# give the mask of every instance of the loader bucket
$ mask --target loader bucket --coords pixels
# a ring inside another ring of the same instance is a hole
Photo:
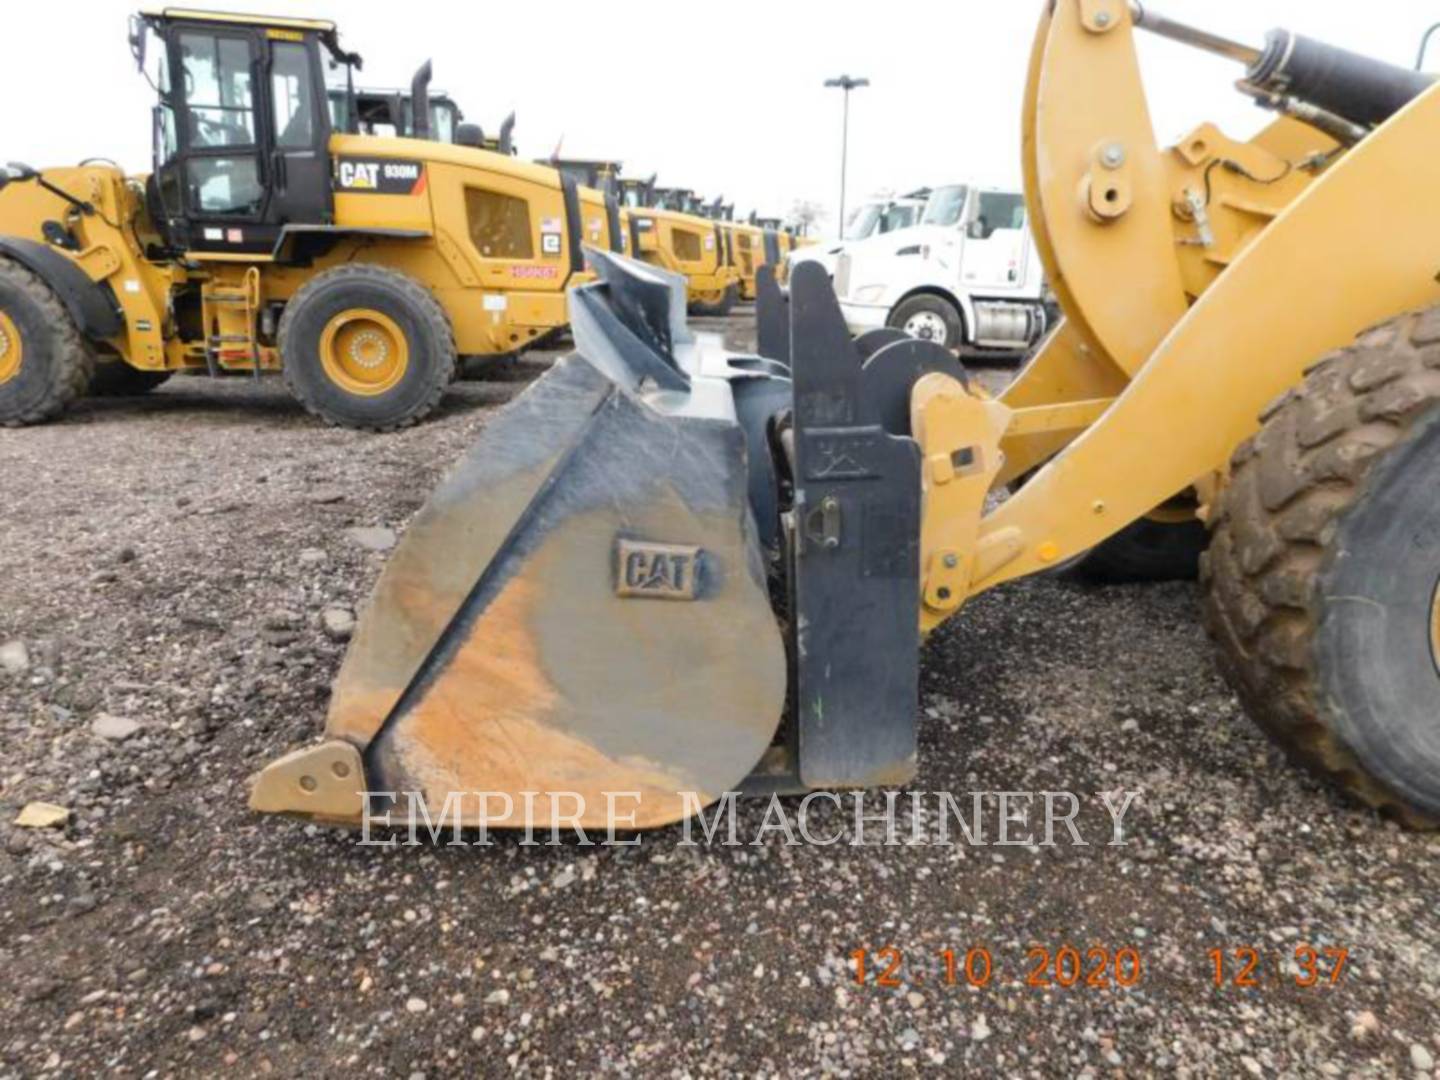
[[[403,814],[417,792],[434,816],[458,794],[458,821],[490,827],[654,827],[679,820],[733,789],[801,790],[820,782],[857,786],[903,779],[913,770],[918,630],[919,458],[914,441],[887,428],[864,394],[867,381],[823,275],[797,281],[791,328],[796,375],[774,359],[726,355],[718,339],[696,339],[684,324],[684,279],[612,254],[590,250],[598,281],[570,294],[576,349],[497,416],[411,524],[377,584],[335,685],[323,744],[287,755],[261,772],[252,788],[252,808],[353,825],[365,812]],[[907,360],[871,388],[898,401]]]

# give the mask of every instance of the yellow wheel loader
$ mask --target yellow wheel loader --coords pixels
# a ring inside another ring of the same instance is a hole
[[[735,270],[738,300],[753,302],[758,296],[757,273],[761,266],[769,264],[771,252],[767,245],[771,240],[762,229],[754,225],[734,219],[734,206],[717,199],[706,208],[703,215],[718,223],[724,247],[724,261]],[[777,235],[774,239],[773,255],[776,262],[781,258],[779,240]]]
[[[154,173],[133,178],[104,163],[41,171],[14,165],[0,177],[0,425],[50,420],[94,384],[98,391],[142,391],[182,368],[218,374],[279,372],[304,407],[331,423],[385,431],[417,422],[435,408],[455,374],[458,357],[514,353],[566,324],[566,286],[585,279],[582,244],[611,241],[603,198],[554,171],[481,150],[429,141],[361,136],[334,129],[322,67],[326,54],[352,73],[360,59],[342,50],[334,23],[170,10],[136,17],[131,38],[137,61],[156,87]],[[353,106],[346,111],[353,131],[360,120]]]
[[[739,275],[733,263],[727,262],[725,240],[717,223],[681,209],[681,205],[695,208],[694,193],[684,189],[656,189],[653,176],[649,181],[621,180],[620,197],[625,209],[624,227],[628,253],[634,258],[685,277],[688,309],[695,316],[725,316],[739,298]]]
[[[727,790],[796,791],[901,783],[915,771],[919,641],[981,592],[1065,565],[1141,519],[1190,505],[1210,526],[1203,605],[1225,669],[1251,712],[1293,755],[1379,810],[1417,826],[1440,818],[1440,401],[1440,92],[1428,78],[1279,30],[1258,48],[1224,40],[1121,0],[1055,0],[1044,5],[1024,105],[1024,171],[1031,226],[1066,318],[1007,393],[991,400],[933,346],[880,332],[851,341],[822,268],[801,264],[786,298],[761,271],[759,357],[724,356],[683,328],[679,288],[600,254],[602,280],[573,294],[577,349],[500,416],[412,525],[381,580],[336,685],[324,743],[272,764],[252,791],[255,808],[352,823],[411,791],[438,809],[452,793],[489,793],[463,805],[469,823],[595,826],[675,822]],[[1156,146],[1136,57],[1136,31],[1152,31],[1233,58],[1243,67],[1242,90],[1279,115],[1270,128],[1242,143],[1203,123],[1172,148]]]

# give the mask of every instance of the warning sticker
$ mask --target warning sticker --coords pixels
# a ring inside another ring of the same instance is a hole
[[[559,277],[559,268],[552,266],[536,266],[516,265],[511,268],[512,277],[520,279],[554,279]]]

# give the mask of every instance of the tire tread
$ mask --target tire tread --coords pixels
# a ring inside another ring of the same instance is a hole
[[[55,418],[83,396],[89,387],[95,363],[93,354],[78,330],[69,312],[43,279],[25,267],[9,259],[0,258],[0,278],[9,282],[40,308],[56,335],[56,349],[52,361],[48,391],[42,400],[20,415],[0,419],[0,426],[13,428],[40,424]]]
[[[1262,429],[1234,454],[1231,476],[1212,517],[1211,544],[1201,563],[1204,622],[1218,649],[1220,667],[1252,718],[1296,760],[1350,793],[1361,802],[1413,828],[1434,828],[1438,823],[1406,803],[1371,773],[1326,721],[1318,705],[1322,689],[1313,653],[1321,618],[1318,578],[1342,520],[1364,502],[1367,480],[1379,459],[1399,444],[1440,399],[1440,309],[1410,313],[1363,333],[1352,346],[1331,354],[1309,370],[1302,384],[1265,410]]]

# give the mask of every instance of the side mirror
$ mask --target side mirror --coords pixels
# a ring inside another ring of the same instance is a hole
[[[974,220],[966,227],[966,235],[968,239],[977,240],[983,240],[989,237],[989,232],[984,221],[980,220]]]
[[[129,22],[129,44],[137,65],[137,70],[143,72],[145,63],[147,43],[144,25],[139,16],[131,16]]]
[[[456,127],[454,138],[457,145],[480,149],[484,147],[484,134],[480,125],[471,123],[461,123]]]

